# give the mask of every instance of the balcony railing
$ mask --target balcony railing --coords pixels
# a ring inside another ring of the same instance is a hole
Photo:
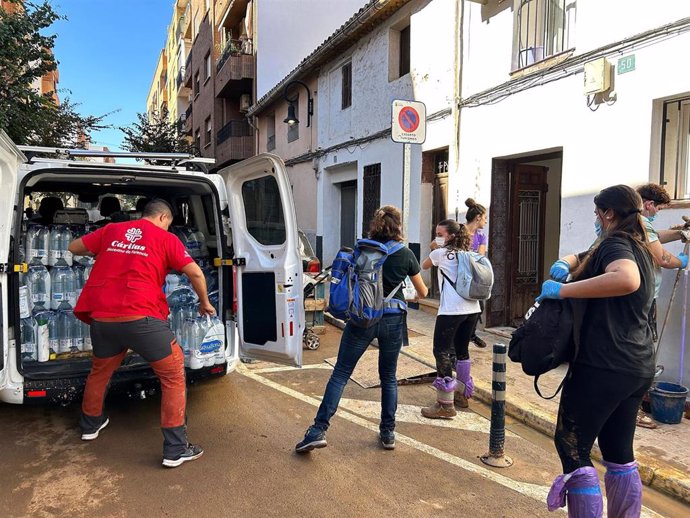
[[[177,88],[180,89],[184,80],[186,71],[186,67],[184,66],[183,65],[178,73],[177,78]]]
[[[185,112],[185,120],[191,120],[192,114],[192,106],[194,106],[190,103]]]
[[[227,60],[230,56],[248,55],[252,55],[252,40],[247,39],[243,40],[231,40],[233,39],[227,41],[225,45],[220,48],[220,57],[217,63],[217,71],[220,71]]]
[[[253,135],[253,130],[246,119],[242,119],[238,120],[230,120],[217,134],[217,144],[220,144],[224,142],[229,138],[234,137],[245,137]]]

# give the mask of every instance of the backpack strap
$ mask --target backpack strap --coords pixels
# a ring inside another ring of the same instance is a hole
[[[439,271],[445,279],[446,280],[450,283],[453,288],[456,289],[456,283],[452,281],[451,280],[443,271],[439,266],[438,269]]]
[[[389,240],[385,245],[387,249],[388,255],[391,255],[395,253],[401,249],[405,247],[404,243],[397,241],[393,240]]]

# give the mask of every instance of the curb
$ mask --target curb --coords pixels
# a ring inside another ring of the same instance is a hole
[[[656,459],[635,453],[641,479],[644,485],[651,487],[660,492],[678,499],[686,504],[690,504],[690,477],[684,472],[660,463]],[[507,396],[505,410],[508,415],[520,422],[552,438],[555,434],[556,424],[556,416],[540,409],[526,402],[516,404]],[[483,404],[491,405],[492,401],[491,383],[480,380],[475,380],[475,390],[474,397]],[[344,322],[333,317],[327,313],[323,313],[326,321],[342,330],[345,326]],[[413,354],[408,353],[403,350],[403,354],[429,366],[435,368],[426,358]],[[598,461],[603,460],[598,446],[594,445],[591,456]],[[484,330],[484,332],[509,340],[510,336],[505,333]]]

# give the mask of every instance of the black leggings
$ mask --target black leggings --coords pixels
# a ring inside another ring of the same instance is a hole
[[[634,461],[633,442],[637,414],[642,398],[651,385],[653,379],[576,364],[573,368],[572,376],[565,382],[560,402],[557,425],[554,442],[563,466],[563,473],[569,473],[581,467],[592,466],[590,455],[595,439],[597,439],[604,460],[619,464],[625,464]]]
[[[437,376],[442,377],[452,377],[455,360],[465,360],[469,359],[468,345],[480,313],[463,315],[438,315],[436,319],[433,340],[433,353],[436,360]]]

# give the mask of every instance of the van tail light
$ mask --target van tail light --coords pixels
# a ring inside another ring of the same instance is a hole
[[[235,316],[238,311],[237,287],[237,269],[234,265],[232,268],[233,280],[233,288],[232,311]]]
[[[310,260],[307,266],[307,272],[310,273],[320,273],[321,269],[321,264],[320,262],[317,258]]]
[[[48,395],[47,394],[46,390],[31,390],[26,392],[27,397],[45,397]]]

